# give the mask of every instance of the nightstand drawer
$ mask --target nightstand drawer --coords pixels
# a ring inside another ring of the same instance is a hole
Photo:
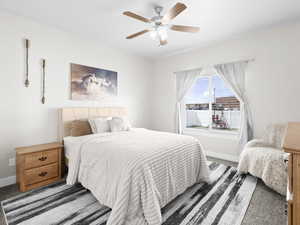
[[[56,149],[52,150],[27,154],[25,157],[25,169],[28,169],[37,167],[45,165],[52,163],[58,162],[58,150]]]
[[[30,169],[25,171],[25,184],[27,185],[36,183],[52,178],[59,176],[59,172],[58,167],[59,169],[58,163],[53,163],[55,164],[52,164],[44,166],[38,168]]]

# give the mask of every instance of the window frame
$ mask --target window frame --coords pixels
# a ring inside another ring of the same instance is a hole
[[[215,73],[213,74],[198,75],[194,81],[192,87],[199,78],[208,78],[209,82],[208,90],[209,92],[209,113],[210,121],[209,126],[207,129],[187,128],[186,125],[186,104],[185,100],[182,101],[180,105],[181,110],[180,108],[181,116],[180,114],[181,120],[181,125],[183,128],[182,130],[183,134],[197,135],[198,134],[217,134],[222,135],[237,136],[240,134],[241,126],[241,122],[242,116],[240,112],[240,126],[238,130],[236,131],[223,130],[213,129],[211,120],[212,116],[212,96],[212,77],[215,76],[219,76],[223,81],[226,85],[228,89],[229,89],[234,93],[235,97],[239,100],[240,104],[240,111],[241,113],[242,103],[240,99],[236,94],[234,90],[229,86],[229,88],[227,82],[217,73]]]

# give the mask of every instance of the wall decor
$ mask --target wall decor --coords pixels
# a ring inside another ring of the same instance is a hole
[[[45,99],[46,101],[45,94],[45,72],[46,60],[44,59],[42,59],[42,98],[41,100],[42,104],[45,104]]]
[[[82,65],[76,64],[71,63],[71,100],[98,100],[105,97],[109,97],[116,96],[117,94],[118,83],[117,72]]]
[[[29,52],[29,48],[30,42],[28,39],[25,39],[25,59],[26,63],[25,68],[25,87],[29,87],[30,82],[29,81],[29,56],[28,58],[29,53],[27,52]]]

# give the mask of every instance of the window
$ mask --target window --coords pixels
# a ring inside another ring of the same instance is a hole
[[[190,128],[195,129],[212,131],[213,130],[220,130],[227,131],[238,132],[240,125],[240,103],[231,89],[229,89],[223,80],[217,75],[211,76],[202,76],[197,79],[190,90],[189,90],[184,99],[184,117],[182,120],[185,124],[185,128],[190,129]]]

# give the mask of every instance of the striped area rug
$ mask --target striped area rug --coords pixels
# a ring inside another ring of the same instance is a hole
[[[239,225],[241,224],[256,186],[256,179],[248,175],[238,175],[235,168],[213,162],[209,162],[209,166],[211,170],[212,183],[208,184],[204,183],[197,184],[188,189],[162,209],[163,225]],[[80,185],[68,186],[63,182],[59,182],[45,187],[21,194],[1,202],[2,208],[8,225],[20,224],[23,225],[50,225],[69,224],[78,225],[82,224],[87,225],[105,225],[106,221],[110,214],[110,208],[100,205],[90,192]]]

